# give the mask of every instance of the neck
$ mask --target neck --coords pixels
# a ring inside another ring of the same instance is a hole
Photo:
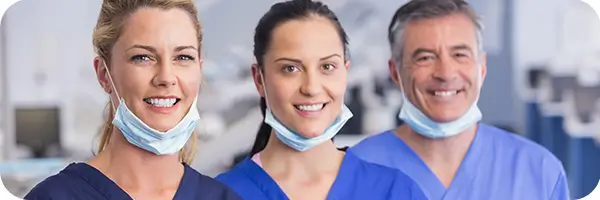
[[[333,173],[337,175],[338,172],[345,154],[337,149],[332,141],[328,141],[303,152],[297,151],[289,147],[278,139],[272,131],[268,144],[262,152],[260,157],[264,169],[273,176],[282,175],[294,179],[311,179],[325,174],[329,174]]]
[[[477,129],[477,125],[474,126],[452,137],[435,139],[428,138],[417,133],[405,124],[394,130],[395,134],[403,140],[427,165],[438,177],[444,184],[448,188],[460,166],[469,148],[475,137]]]
[[[105,149],[87,163],[96,168],[122,188],[127,191],[128,190],[132,192],[170,188],[177,188],[180,181],[183,176],[184,168],[179,159],[179,154],[159,156],[133,145],[126,140],[118,128],[114,128],[110,140]]]

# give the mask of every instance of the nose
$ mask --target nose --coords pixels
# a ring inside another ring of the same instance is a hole
[[[169,63],[165,62],[164,62],[157,66],[157,71],[156,75],[153,79],[153,81],[152,81],[155,86],[160,87],[166,88],[174,86],[177,84],[177,77],[174,72],[173,65]]]
[[[300,92],[304,95],[309,96],[316,96],[320,94],[323,90],[323,86],[320,79],[319,75],[313,74],[305,74],[303,81],[303,82],[300,88]]]
[[[439,59],[436,64],[433,74],[433,78],[440,81],[445,82],[450,82],[458,78],[458,75],[457,68],[456,64],[448,61],[448,59]]]

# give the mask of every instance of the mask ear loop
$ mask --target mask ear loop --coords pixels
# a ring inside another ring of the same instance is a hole
[[[113,80],[110,72],[106,63],[104,59],[102,61],[105,69],[106,69],[109,79],[111,86],[115,92],[115,96],[116,95],[118,100],[121,100],[120,96],[117,91]],[[110,103],[111,101],[113,111],[117,112],[116,111],[117,106],[116,106],[114,101],[110,98]]]
[[[264,74],[260,68],[261,67],[258,67],[259,73],[261,77],[261,84],[263,88],[265,102],[267,106],[267,109],[269,109],[269,104],[267,96],[267,91],[265,81]]]
[[[406,95],[401,76],[400,74],[401,66],[395,66],[396,73],[398,82],[400,89],[400,90],[402,97],[402,101],[400,105],[400,107],[403,107],[405,103],[404,101],[410,101]]]

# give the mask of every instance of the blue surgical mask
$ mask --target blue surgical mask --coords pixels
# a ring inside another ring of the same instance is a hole
[[[265,100],[267,104],[267,109],[265,113],[265,117],[264,122],[269,125],[273,128],[278,139],[285,144],[290,147],[298,151],[305,151],[323,143],[332,139],[341,129],[345,124],[353,115],[351,111],[342,103],[341,113],[335,120],[321,135],[311,138],[306,138],[301,135],[295,131],[289,128],[284,125],[276,118],[268,107],[268,101],[266,89],[264,86],[264,78],[262,79],[263,87],[265,91]],[[261,78],[263,77],[261,74]]]
[[[403,88],[402,90],[402,97],[403,101],[401,111],[398,116],[398,118],[409,125],[412,130],[426,137],[434,139],[454,136],[472,127],[482,119],[482,114],[477,105],[479,97],[476,98],[476,99],[466,113],[462,116],[454,121],[441,123],[433,121],[414,105],[407,97]],[[482,81],[480,77],[479,84],[479,88],[481,88]],[[397,77],[400,77],[399,73]]]
[[[180,151],[186,144],[196,127],[198,119],[200,119],[199,114],[196,108],[197,102],[197,95],[188,112],[180,122],[168,131],[164,132],[159,131],[152,128],[147,125],[132,112],[128,108],[123,98],[120,98],[107,67],[106,69],[112,86],[119,101],[119,105],[115,112],[115,115],[112,124],[119,128],[128,142],[138,147],[158,155],[171,155]]]

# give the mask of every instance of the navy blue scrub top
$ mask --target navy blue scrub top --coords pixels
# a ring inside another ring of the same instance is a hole
[[[95,168],[85,163],[72,163],[60,172],[46,179],[33,188],[24,198],[26,200],[131,200],[132,198],[115,183]],[[217,199],[222,200],[241,200],[241,198],[232,190],[223,184],[211,178],[201,174],[184,163],[184,174],[173,200],[213,200]]]

